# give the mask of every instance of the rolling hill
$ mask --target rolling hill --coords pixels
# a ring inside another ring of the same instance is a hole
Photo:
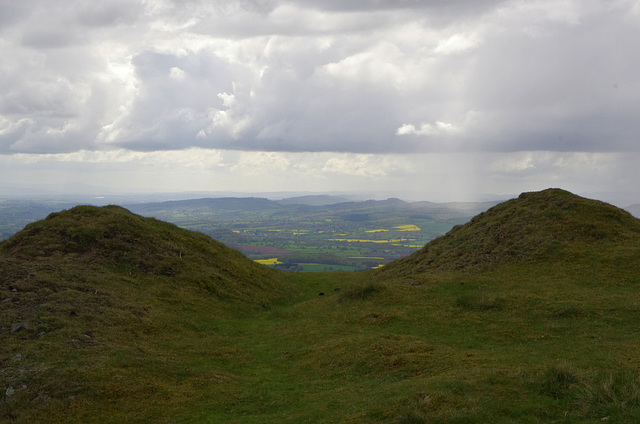
[[[415,253],[384,268],[381,273],[397,272],[407,274],[428,272],[434,270],[480,270],[504,265],[512,262],[551,263],[559,261],[577,261],[587,258],[596,251],[611,246],[634,244],[640,240],[640,221],[624,210],[603,202],[583,198],[561,189],[548,189],[540,192],[524,193],[517,198],[499,204],[478,215],[466,224],[456,226],[444,236],[434,240]]]
[[[46,219],[29,225],[23,230],[0,244],[0,327],[2,368],[0,382],[5,399],[0,404],[0,420],[22,420],[26,422],[68,422],[68,408],[82,408],[81,417],[90,414],[92,399],[105,396],[112,403],[127,395],[142,402],[149,394],[147,390],[159,390],[169,384],[183,385],[189,376],[165,373],[168,364],[177,364],[190,352],[183,338],[201,344],[203,330],[211,344],[218,340],[215,330],[208,328],[217,316],[251,310],[263,310],[294,295],[295,290],[277,271],[261,266],[210,238],[151,218],[143,218],[117,206],[96,207],[79,206],[72,209],[49,215]],[[18,414],[12,406],[22,402],[28,412]],[[227,378],[210,370],[208,374],[223,381]],[[121,379],[122,386],[114,389],[113,382]],[[139,364],[144,357],[146,365]]]
[[[640,418],[640,289],[640,221],[613,206],[554,188],[501,203],[430,243],[411,256],[369,273],[282,273],[258,265],[212,239],[151,218],[143,218],[117,206],[72,208],[30,225],[0,245],[0,421],[20,423],[265,423],[333,422],[350,423],[548,423],[638,422]]]

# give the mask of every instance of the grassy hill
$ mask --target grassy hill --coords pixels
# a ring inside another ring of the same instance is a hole
[[[434,240],[417,252],[386,267],[383,272],[420,273],[432,270],[481,270],[516,262],[540,263],[571,262],[581,261],[603,249],[614,248],[636,242],[640,235],[640,221],[625,211],[606,203],[579,197],[561,189],[548,189],[541,192],[523,193],[517,198],[502,203],[474,217],[469,223],[455,227],[443,237]]]
[[[189,394],[207,378],[222,386],[227,379],[226,373],[215,368],[200,372],[189,368],[189,358],[201,349],[215,351],[225,345],[215,328],[217,317],[265,309],[294,295],[295,289],[282,278],[282,274],[254,262],[208,237],[150,218],[143,218],[116,206],[98,207],[80,206],[67,211],[52,214],[44,220],[32,224],[0,245],[1,374],[0,385],[4,398],[0,405],[0,421],[16,419],[20,422],[105,422],[108,418],[90,418],[99,406],[119,405],[125,414],[136,412],[136,404],[151,398],[171,403],[176,390]],[[121,422],[128,422],[136,416],[126,416]]]
[[[36,222],[0,245],[0,421],[23,423],[119,423],[123,422],[208,423],[322,422],[363,423],[548,423],[638,422],[640,418],[640,330],[640,234],[638,220],[609,205],[554,189],[523,195],[491,209],[433,242],[407,259],[390,264],[378,272],[287,274],[261,267],[208,238],[153,219],[142,218],[117,207],[71,209]]]

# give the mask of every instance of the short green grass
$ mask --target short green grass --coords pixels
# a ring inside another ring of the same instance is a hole
[[[582,242],[563,246],[572,256],[550,260],[508,261],[493,267],[442,267],[426,272],[407,272],[406,263],[377,272],[279,273],[254,267],[245,259],[223,255],[223,271],[186,246],[195,242],[189,234],[146,219],[133,227],[151,225],[155,253],[143,261],[117,260],[98,249],[89,254],[38,252],[50,236],[49,246],[60,244],[55,231],[39,230],[47,238],[21,238],[0,245],[0,328],[0,421],[20,423],[293,423],[308,422],[331,423],[568,423],[640,423],[640,250],[632,231],[617,239],[610,232],[597,243]],[[162,252],[171,246],[191,258],[187,265]],[[92,248],[93,238],[84,239],[71,233],[70,240]],[[215,249],[197,236],[198,249]],[[28,327],[11,333],[11,326],[23,321]],[[149,266],[147,261],[169,261],[163,266]],[[245,267],[254,274],[247,281]]]

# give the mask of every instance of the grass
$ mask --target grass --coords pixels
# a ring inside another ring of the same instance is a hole
[[[115,260],[98,246],[116,241],[85,238],[68,229],[64,236],[90,250],[83,255],[59,240],[62,227],[33,225],[21,237],[1,245],[0,342],[0,421],[23,423],[163,422],[188,423],[340,422],[345,423],[565,423],[638,422],[640,416],[640,334],[636,325],[640,309],[638,240],[625,230],[615,241],[607,218],[601,231],[606,237],[585,236],[600,241],[561,246],[566,259],[505,261],[500,266],[459,268],[443,266],[424,272],[407,273],[406,264],[392,265],[382,272],[279,273],[227,253],[208,260],[221,247],[159,222],[131,219],[129,232],[118,232],[122,244],[130,233],[156,247],[148,251],[136,243],[128,243],[119,251],[138,252],[135,260]],[[11,325],[25,321],[28,327],[11,333]],[[183,251],[183,263],[165,251]],[[214,249],[198,260],[201,249]],[[84,224],[80,216],[73,217],[79,228]],[[56,255],[53,247],[70,250]],[[97,215],[103,226],[109,218]],[[168,264],[174,273],[163,272]]]
[[[637,415],[634,370],[640,339],[628,330],[636,324],[637,308],[629,287],[598,288],[593,282],[579,280],[560,288],[555,277],[539,283],[535,293],[518,286],[511,278],[527,269],[515,267],[508,272],[474,275],[460,285],[458,275],[444,274],[413,282],[371,282],[369,274],[332,273],[290,274],[291,282],[302,290],[299,301],[236,312],[223,308],[212,308],[197,289],[177,295],[168,287],[155,289],[158,300],[144,299],[154,305],[152,310],[133,313],[139,305],[122,305],[115,321],[98,323],[83,314],[61,318],[58,331],[52,328],[43,337],[25,333],[4,348],[3,357],[10,358],[22,352],[21,362],[4,362],[3,373],[14,372],[3,381],[13,381],[21,375],[28,388],[3,405],[5,416],[20,412],[17,422],[152,422],[162,418],[174,422],[450,422],[550,422],[561,418],[569,422],[590,422],[609,416],[631,423]],[[558,300],[564,293],[580,304],[579,313],[557,314],[565,305]],[[59,360],[36,363],[43,348]],[[492,307],[493,299],[501,299],[501,308]],[[459,302],[469,295],[472,307]],[[38,404],[38,395],[49,399]],[[535,281],[517,281],[524,286]],[[91,340],[83,336],[90,329]],[[48,363],[48,372],[39,370]]]

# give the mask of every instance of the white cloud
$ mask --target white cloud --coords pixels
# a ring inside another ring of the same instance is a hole
[[[366,51],[349,56],[335,63],[330,63],[323,66],[322,71],[339,83],[354,84],[370,84],[377,85],[396,82],[400,79],[404,78],[403,71],[398,65],[397,62],[400,57],[400,50],[394,45],[387,42],[382,42],[372,47]]]
[[[450,123],[439,121],[437,121],[433,124],[427,123],[423,123],[417,128],[412,124],[404,124],[396,130],[396,135],[415,135],[430,136],[454,134],[460,132],[460,129]]]
[[[185,75],[186,75],[185,71],[181,69],[178,67],[171,67],[170,70],[170,77],[173,79],[180,81],[185,79]]]
[[[465,33],[457,33],[441,41],[434,50],[435,53],[443,55],[461,53],[470,50],[478,46],[480,42],[477,36],[478,35]]]

